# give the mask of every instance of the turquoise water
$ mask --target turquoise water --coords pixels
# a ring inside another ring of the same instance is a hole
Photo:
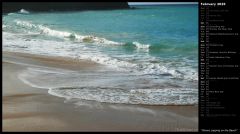
[[[126,10],[98,11],[63,12],[36,13],[22,10],[17,13],[12,13],[3,16],[3,51],[13,51],[51,56],[63,56],[78,59],[84,59],[93,61],[114,69],[121,72],[126,71],[137,78],[142,77],[150,81],[153,79],[160,79],[155,84],[163,81],[173,80],[172,83],[182,88],[197,89],[198,65],[198,9],[197,5],[163,5],[159,6],[136,6],[136,9]],[[154,76],[154,78],[143,77],[143,76]]]

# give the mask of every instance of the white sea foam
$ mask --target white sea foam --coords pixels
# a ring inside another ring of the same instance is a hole
[[[18,12],[24,14],[29,14],[29,11],[25,10],[26,9],[22,9]]]
[[[29,67],[21,72],[19,72],[18,78],[24,82],[24,83],[37,88],[49,89],[48,92],[52,95],[66,98],[67,100],[74,99],[102,102],[110,103],[131,104],[161,105],[188,105],[197,104],[197,89],[189,88],[161,88],[153,89],[149,88],[137,89],[138,88],[129,89],[129,86],[119,86],[122,88],[117,88],[116,85],[123,80],[115,78],[115,75],[109,75],[97,74],[97,77],[93,75],[93,76],[87,74],[79,73],[71,71],[59,69],[54,69],[42,67],[38,67]],[[138,83],[138,79],[134,81]],[[122,77],[123,79],[128,76]],[[106,87],[107,84],[110,87]],[[77,86],[81,85],[82,87]],[[92,85],[97,87],[90,86]]]
[[[36,87],[49,89],[50,94],[68,99],[77,98],[75,99],[103,102],[112,103],[140,104],[155,105],[180,105],[197,104],[197,89],[185,88],[186,87],[195,87],[194,84],[188,85],[193,80],[197,80],[198,76],[196,70],[181,63],[181,66],[173,60],[165,61],[165,59],[156,59],[158,62],[150,62],[151,57],[148,53],[127,54],[123,56],[119,53],[113,54],[110,52],[103,50],[104,47],[97,45],[104,45],[109,46],[114,45],[126,45],[126,44],[91,35],[82,35],[74,32],[54,29],[43,24],[34,23],[30,21],[24,21],[19,19],[10,22],[11,25],[3,25],[1,26],[7,30],[3,32],[3,51],[9,51],[20,52],[41,55],[71,57],[69,58],[90,60],[108,66],[103,68],[109,70],[113,69],[119,75],[113,75],[109,76],[105,74],[101,75],[91,72],[90,76],[63,71],[38,68],[39,67],[28,68],[26,72],[21,72],[19,78],[25,83]],[[133,42],[132,44],[138,51],[149,51],[151,45],[138,42]],[[6,32],[11,27],[18,32],[14,33],[10,33]],[[120,73],[124,73],[128,76],[119,76]],[[171,86],[172,82],[176,82],[175,86]],[[152,87],[157,88],[158,89],[146,89]],[[166,81],[170,81],[169,84],[164,82]],[[162,82],[167,85],[162,86]],[[181,80],[175,79],[171,78],[178,78]],[[138,88],[145,88],[143,89],[136,89]],[[93,85],[96,87],[91,87]]]
[[[192,70],[188,68],[181,68],[177,69],[177,68],[172,69],[171,67],[168,67],[159,63],[151,63],[147,62],[139,63],[134,63],[114,58],[108,55],[101,52],[97,49],[85,47],[84,45],[81,45],[68,42],[59,42],[48,40],[42,40],[40,39],[36,40],[32,40],[24,41],[27,39],[15,38],[17,36],[14,34],[3,32],[3,37],[4,35],[3,42],[4,40],[3,46],[3,50],[12,51],[23,52],[35,54],[40,54],[52,56],[62,56],[66,57],[82,59],[89,60],[114,68],[121,71],[128,71],[141,75],[152,74],[156,75],[167,74],[172,75],[172,77],[177,78],[189,80],[197,80],[198,76],[196,72],[192,69]],[[44,47],[41,45],[44,44]]]
[[[198,76],[197,72],[193,69],[181,67],[171,67],[171,65],[162,64],[158,63],[148,63],[150,62],[135,63],[124,60],[124,58],[114,58],[106,54],[99,51],[98,49],[85,47],[84,44],[80,45],[81,44],[74,44],[74,42],[59,42],[48,40],[40,40],[42,39],[35,40],[27,39],[27,41],[20,38],[15,38],[14,34],[4,32],[5,38],[12,37],[12,39],[8,39],[8,41],[4,41],[4,46],[8,46],[7,49],[11,51],[24,51],[29,53],[40,54],[44,54],[56,56],[64,56],[74,58],[91,60],[92,61],[115,68],[122,71],[127,70],[141,75],[152,74],[156,75],[167,74],[172,75],[172,77],[177,78],[189,80],[197,80]],[[42,25],[37,25],[30,22],[26,21],[15,20],[16,25],[29,29],[37,29],[42,34],[46,34],[50,36],[83,42],[92,42],[96,44],[117,44],[119,45],[123,43],[110,41],[103,38],[96,37],[92,36],[84,36],[64,31],[54,30]],[[138,42],[132,42],[138,49],[149,50],[150,46],[149,44],[142,44]],[[43,48],[42,44],[45,44]]]
[[[6,15],[13,15],[17,13],[15,13],[9,13]]]
[[[77,99],[93,101],[111,103],[132,104],[136,104],[157,105],[192,105],[197,104],[198,100],[198,99],[197,95],[198,91],[197,89],[177,88],[154,89],[130,89],[132,90],[126,89],[107,87],[61,87],[59,88],[53,88],[49,90],[48,91],[49,94],[60,97],[68,98],[77,98]]]
[[[178,70],[176,69],[169,68],[163,65],[161,65],[158,63],[133,63],[126,61],[121,60],[112,58],[107,55],[102,54],[96,55],[88,54],[90,55],[83,55],[85,54],[81,55],[78,57],[82,59],[86,59],[105,65],[109,65],[107,66],[113,67],[122,71],[127,70],[140,75],[145,75],[152,74],[156,75],[167,74],[172,75],[172,77],[177,78],[189,80],[197,80],[198,78],[198,76],[193,69],[187,69],[187,70],[184,68]]]
[[[137,48],[138,49],[143,49],[147,50],[151,47],[150,46],[149,44],[142,44],[138,42],[133,42],[133,43]]]
[[[48,27],[41,25],[37,25],[32,23],[28,21],[15,20],[16,25],[21,26],[25,28],[31,29],[34,28],[36,30],[40,30],[38,31],[42,34],[46,34],[47,35],[56,37],[61,38],[72,40],[80,42],[92,43],[99,44],[117,45],[121,45],[124,43],[121,43],[113,41],[108,40],[104,38],[97,37],[92,35],[87,35],[85,36],[74,33],[69,32],[65,31],[62,31],[54,30]]]
[[[22,26],[26,28],[37,28],[37,26],[33,25],[33,24],[27,21],[14,20],[14,21],[17,25]]]

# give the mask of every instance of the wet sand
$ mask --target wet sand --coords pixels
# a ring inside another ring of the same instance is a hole
[[[198,106],[157,106],[135,105],[113,104],[90,102],[85,103],[80,106],[75,105],[76,101],[72,100],[67,101],[63,98],[61,98],[48,94],[48,89],[41,89],[32,87],[24,83],[17,77],[20,72],[28,67],[40,66],[72,70],[87,69],[96,69],[105,67],[89,61],[73,60],[65,58],[53,57],[52,58],[27,54],[4,52],[2,61],[3,69],[3,131],[57,131],[55,132],[64,131],[197,131],[198,125]]]

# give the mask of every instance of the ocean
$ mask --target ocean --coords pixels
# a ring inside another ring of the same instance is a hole
[[[39,67],[33,67],[20,73],[18,78],[33,86],[48,89],[48,93],[52,95],[69,99],[79,99],[79,101],[94,101],[108,103],[135,104],[154,105],[194,105],[198,103],[198,5],[195,4],[191,5],[176,5],[142,6],[134,6],[136,9],[122,10],[90,11],[66,12],[54,12],[36,13],[22,9],[19,12],[2,15],[3,51],[27,53],[43,56],[65,57],[75,59],[92,61],[104,66],[104,68],[86,71],[81,70],[77,71]]]

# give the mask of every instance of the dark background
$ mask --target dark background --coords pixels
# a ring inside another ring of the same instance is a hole
[[[217,94],[209,96],[210,101],[212,100],[220,102],[224,109],[217,109],[209,108],[209,116],[205,116],[203,117],[199,116],[199,130],[203,132],[206,131],[218,130],[224,132],[239,132],[239,103],[240,97],[238,93],[240,81],[239,80],[209,80],[209,90],[223,90],[225,94]],[[209,43],[216,43],[216,44],[220,43],[224,45],[224,46],[220,48],[214,47],[209,47],[209,51],[215,51],[230,50],[237,51],[238,54],[234,55],[226,54],[222,54],[222,56],[231,56],[231,60],[217,59],[209,59],[209,64],[236,64],[239,66],[239,47],[240,43],[239,36],[219,36],[209,35]],[[214,7],[209,9],[226,9],[230,11],[224,14],[220,13],[224,22],[209,22],[210,25],[223,25],[227,27],[232,27],[234,32],[239,32],[239,19],[236,19],[236,16],[239,16],[239,6],[236,1],[232,0],[202,0],[199,2],[225,2],[227,6],[221,7]],[[231,68],[209,68],[209,77],[232,77],[234,76],[239,78],[239,67],[235,69]],[[199,113],[207,108],[199,106]],[[220,54],[209,54],[210,57],[216,55],[220,56]],[[225,116],[218,115],[220,114],[225,114]],[[199,79],[199,85],[202,80]],[[199,101],[201,106],[201,98]],[[199,89],[199,95],[201,92]],[[216,32],[215,30],[211,32]],[[201,6],[199,3],[199,7]],[[199,10],[200,12],[200,7]],[[200,35],[200,30],[199,33]]]

